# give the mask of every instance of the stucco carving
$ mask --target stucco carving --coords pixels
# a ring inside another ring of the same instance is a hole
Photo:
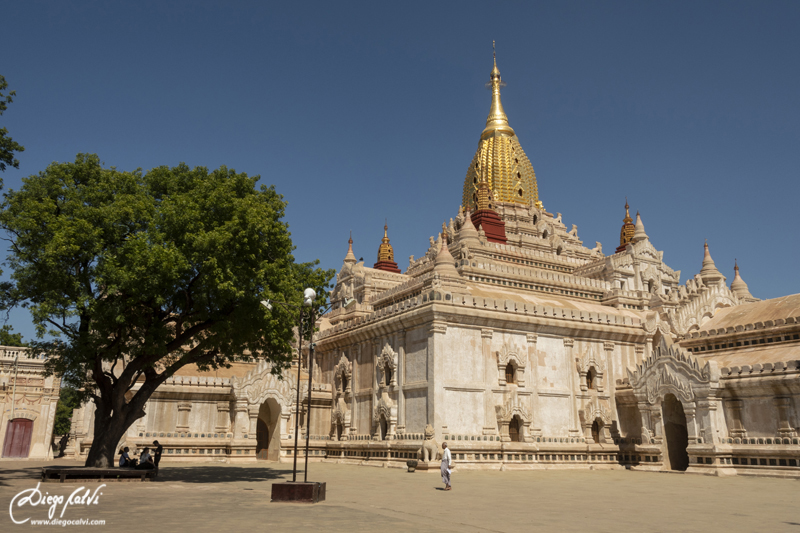
[[[702,368],[698,361],[674,345],[668,347],[662,337],[660,345],[654,349],[651,355],[633,372],[627,370],[629,381],[637,397],[641,400],[646,400],[648,404],[653,405],[660,401],[666,394],[671,393],[684,402],[692,402],[701,390],[703,396],[708,396],[711,381],[718,381],[718,370],[713,369],[709,361]]]
[[[334,368],[334,377],[337,394],[341,396],[346,396],[351,393],[352,373],[352,364],[346,357],[345,353],[342,353],[338,363]]]
[[[381,388],[388,387],[397,387],[397,377],[398,355],[387,342],[384,346],[377,359],[378,382]],[[388,366],[391,375],[387,381],[386,370]]]
[[[283,411],[288,412],[292,407],[294,398],[296,394],[296,378],[289,370],[284,374],[283,379],[272,373],[273,365],[261,360],[254,369],[249,372],[242,378],[231,377],[231,383],[235,397],[240,401],[245,400],[248,405],[260,405],[269,398],[273,398],[280,404]],[[301,385],[301,396],[308,387]]]
[[[497,352],[499,383],[501,385],[506,385],[506,376],[505,371],[508,364],[512,364],[516,372],[516,384],[521,387],[525,385],[525,372],[527,359],[526,354],[527,351],[513,344],[505,343],[501,350]]]
[[[594,369],[594,376],[592,388],[596,388],[599,392],[603,392],[603,378],[605,373],[606,367],[602,357],[595,353],[595,347],[591,346],[586,349],[582,356],[576,357],[576,364],[577,370],[580,376],[580,387],[583,392],[589,390],[588,381],[588,374],[590,369]]]

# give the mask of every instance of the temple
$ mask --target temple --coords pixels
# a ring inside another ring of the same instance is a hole
[[[548,211],[539,197],[536,174],[501,104],[502,79],[495,59],[490,75],[491,107],[474,156],[467,169],[460,203],[430,238],[424,254],[411,258],[404,272],[396,265],[386,226],[373,268],[355,259],[352,237],[331,296],[332,310],[319,321],[311,391],[301,385],[300,415],[312,411],[310,455],[316,460],[404,467],[407,460],[419,460],[421,469],[435,461],[442,442],[448,442],[458,469],[622,468],[726,474],[800,476],[800,294],[762,301],[752,296],[736,265],[731,286],[713,261],[708,243],[698,255],[698,272],[683,282],[647,235],[641,214],[632,219],[626,199],[618,247],[606,256],[600,243],[585,247],[576,226],[567,227],[561,213]],[[184,371],[155,392],[144,417],[127,434],[129,445],[145,444],[157,436],[165,447],[165,459],[291,460],[297,367],[280,382],[264,362],[235,368],[220,376]],[[90,444],[90,407],[74,419],[74,454],[83,455]]]

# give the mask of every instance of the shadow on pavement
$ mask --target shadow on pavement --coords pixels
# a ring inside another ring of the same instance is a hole
[[[154,482],[170,482],[201,483],[205,484],[212,483],[247,482],[280,479],[285,475],[286,471],[260,467],[241,467],[233,468],[222,466],[196,466],[186,467],[162,466]]]
[[[0,486],[9,486],[8,481],[24,479],[32,479],[37,481],[41,479],[41,466],[27,468],[8,470],[2,470],[2,477],[0,477]]]

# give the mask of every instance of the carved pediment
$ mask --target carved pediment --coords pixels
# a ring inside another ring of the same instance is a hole
[[[586,405],[582,411],[582,416],[584,423],[590,424],[595,420],[599,419],[607,426],[611,424],[612,420],[612,414],[605,401],[593,401]]]
[[[241,378],[232,377],[231,382],[234,394],[239,399],[246,399],[249,405],[260,405],[268,398],[272,398],[278,401],[282,407],[287,409],[291,408],[297,391],[296,382],[296,377],[287,371],[283,378],[273,373],[273,365],[261,359],[256,367]],[[301,394],[304,394],[307,386],[301,386]]]
[[[601,375],[605,373],[605,364],[602,358],[596,354],[594,348],[591,346],[586,349],[582,355],[576,358],[576,365],[579,372],[585,372],[589,370],[589,368],[594,367],[596,372]]]
[[[501,422],[510,422],[514,416],[519,416],[524,424],[528,425],[532,422],[532,417],[530,412],[522,403],[517,395],[513,394],[503,405],[496,405],[495,408],[497,419]]]
[[[699,392],[707,393],[710,388],[712,382],[717,382],[719,378],[718,374],[708,361],[703,366],[693,357],[674,345],[668,347],[663,338],[660,345],[654,349],[651,355],[632,372],[628,369],[628,378],[635,394],[642,399],[646,399],[648,403],[654,404],[666,394],[671,393],[683,401],[693,401]]]
[[[373,411],[373,422],[379,424],[381,416],[382,416],[389,422],[396,420],[396,409],[393,401],[385,395],[383,395],[376,405]]]

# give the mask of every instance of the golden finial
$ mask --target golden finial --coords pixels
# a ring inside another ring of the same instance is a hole
[[[387,261],[393,261],[393,248],[389,243],[390,241],[388,237],[388,219],[386,219],[384,229],[384,234],[381,245],[379,247],[378,258],[378,262]]]
[[[501,78],[500,72],[496,64],[496,53],[495,44],[493,40],[493,68],[490,75],[490,81],[487,85],[492,91],[492,102],[489,114],[487,118],[486,127],[483,132],[481,138],[484,138],[497,132],[514,135],[514,130],[510,127],[500,99],[500,87],[505,85]]]
[[[625,202],[625,211],[626,211],[620,234],[620,245],[615,252],[623,251],[628,243],[632,242],[635,234],[635,226],[629,212],[629,205],[626,195]]]

